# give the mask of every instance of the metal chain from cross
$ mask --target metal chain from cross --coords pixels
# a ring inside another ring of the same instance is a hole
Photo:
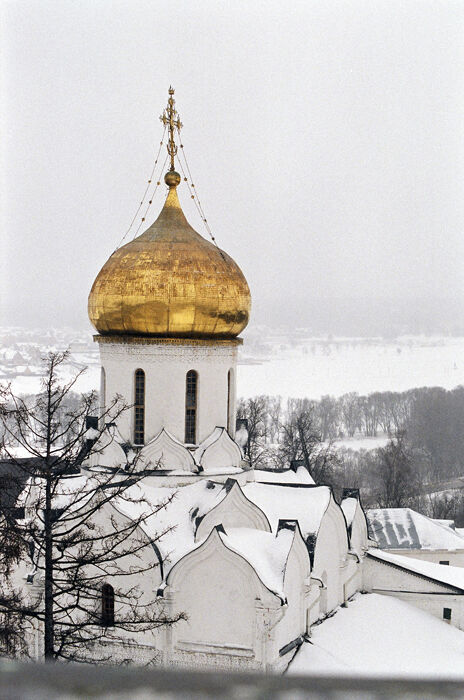
[[[174,171],[175,169],[174,159],[178,149],[174,137],[174,131],[176,128],[179,133],[182,126],[177,110],[175,108],[175,101],[173,97],[174,93],[174,89],[171,85],[169,88],[169,95],[168,104],[160,118],[163,124],[169,128],[169,137],[167,145],[167,150],[170,157],[170,171]]]

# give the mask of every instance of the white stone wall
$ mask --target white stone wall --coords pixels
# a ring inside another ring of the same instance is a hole
[[[425,578],[368,556],[364,561],[363,574],[363,588],[368,592],[373,592],[388,595],[392,595],[432,614],[442,620],[444,607],[452,610],[451,624],[464,631],[464,596],[456,593],[449,587]]]
[[[216,426],[226,427],[230,425],[233,438],[235,433],[236,376],[237,348],[241,339],[205,341],[197,340],[125,338],[112,338],[96,336],[100,349],[101,363],[104,370],[105,401],[109,402],[117,394],[121,395],[128,404],[132,405],[134,401],[134,375],[137,368],[145,371],[145,444],[164,428],[180,441],[184,443],[185,431],[185,411],[186,375],[189,370],[194,370],[198,373],[197,406],[197,444],[208,437]],[[133,412],[131,408],[120,416],[118,426],[123,438],[129,441],[133,440]],[[228,375],[231,369],[230,398],[228,402]]]
[[[321,617],[334,609],[344,601],[344,583],[349,575],[348,558],[348,543],[345,520],[340,508],[331,498],[329,505],[322,519],[317,536],[312,574],[313,578],[321,579],[325,587],[321,589],[320,600],[320,613]]]
[[[180,622],[168,630],[166,641],[166,662],[175,665],[195,665],[198,659],[200,666],[230,668],[260,668],[265,669],[276,661],[272,653],[269,659],[270,640],[267,631],[275,617],[276,624],[282,611],[281,601],[263,585],[250,565],[243,558],[227,549],[215,535],[209,538],[203,546],[187,555],[171,570],[165,594],[166,611],[187,612],[188,619]]]
[[[388,549],[387,552],[392,554],[396,554],[425,561],[429,561],[435,563],[439,563],[442,561],[448,561],[450,566],[455,566],[464,567],[464,549],[460,551],[447,550],[411,549]]]
[[[276,643],[275,655],[277,656],[280,649],[294,640],[298,637],[306,633],[306,607],[307,603],[306,588],[306,583],[309,579],[310,569],[309,557],[306,553],[307,562],[302,562],[303,558],[294,543],[290,551],[286,565],[284,590],[287,600],[286,608],[283,616],[276,629]]]
[[[384,595],[389,595],[402,600],[432,615],[446,623],[450,624],[464,631],[464,596],[449,594],[433,595],[435,594],[421,594],[403,591],[378,591],[374,589],[373,592],[381,593]],[[443,620],[443,611],[445,607],[451,609],[451,621]]]
[[[366,519],[363,511],[358,501],[353,520],[351,525],[350,540],[350,549],[358,554],[359,557],[362,557],[368,547],[368,532]]]

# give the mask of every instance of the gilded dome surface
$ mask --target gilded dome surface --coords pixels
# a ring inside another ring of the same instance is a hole
[[[233,259],[195,231],[187,221],[180,206],[176,189],[179,178],[165,176],[170,188],[165,204],[158,218],[143,234],[114,252],[96,277],[89,295],[88,310],[90,320],[100,334],[126,334],[168,337],[217,338],[234,338],[247,326],[251,305],[251,296],[245,277]]]

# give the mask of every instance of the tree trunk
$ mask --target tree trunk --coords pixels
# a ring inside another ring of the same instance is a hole
[[[45,500],[44,519],[45,569],[44,573],[45,577],[44,596],[44,655],[46,661],[54,661],[54,629],[53,606],[53,550],[51,517],[52,513],[51,502],[51,478],[49,473],[46,480],[46,491]]]

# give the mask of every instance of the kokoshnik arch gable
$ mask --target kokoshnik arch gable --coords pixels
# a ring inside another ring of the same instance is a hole
[[[440,565],[431,565],[424,574],[406,558],[376,553],[357,494],[350,492],[339,506],[328,486],[317,485],[303,466],[277,473],[252,469],[244,451],[243,429],[236,433],[236,370],[239,335],[248,323],[251,305],[250,290],[240,269],[230,256],[196,232],[185,219],[176,191],[182,180],[174,165],[178,147],[175,140],[181,126],[170,87],[168,105],[161,118],[169,135],[167,145],[170,167],[164,178],[169,191],[160,215],[145,232],[113,253],[97,276],[89,296],[89,317],[96,329],[102,363],[101,408],[120,394],[132,408],[118,416],[82,467],[83,474],[106,469],[123,470],[135,452],[146,474],[133,488],[131,507],[126,501],[114,504],[126,518],[140,517],[140,509],[152,505],[141,527],[149,538],[166,529],[153,554],[163,563],[154,573],[140,574],[138,584],[148,599],[158,598],[168,614],[183,612],[188,616],[176,625],[130,638],[134,662],[147,662],[155,656],[161,663],[231,668],[285,669],[300,645],[311,635],[311,627],[362,590],[400,596],[439,617],[452,609],[452,623],[464,629],[464,570],[443,576]],[[127,649],[112,637],[110,620],[117,614],[110,578],[102,589],[102,624],[107,625],[106,655],[110,647],[113,661],[127,657]],[[112,510],[98,514],[111,528]],[[168,497],[169,503],[160,512],[155,505]],[[96,647],[95,659],[102,655]]]

